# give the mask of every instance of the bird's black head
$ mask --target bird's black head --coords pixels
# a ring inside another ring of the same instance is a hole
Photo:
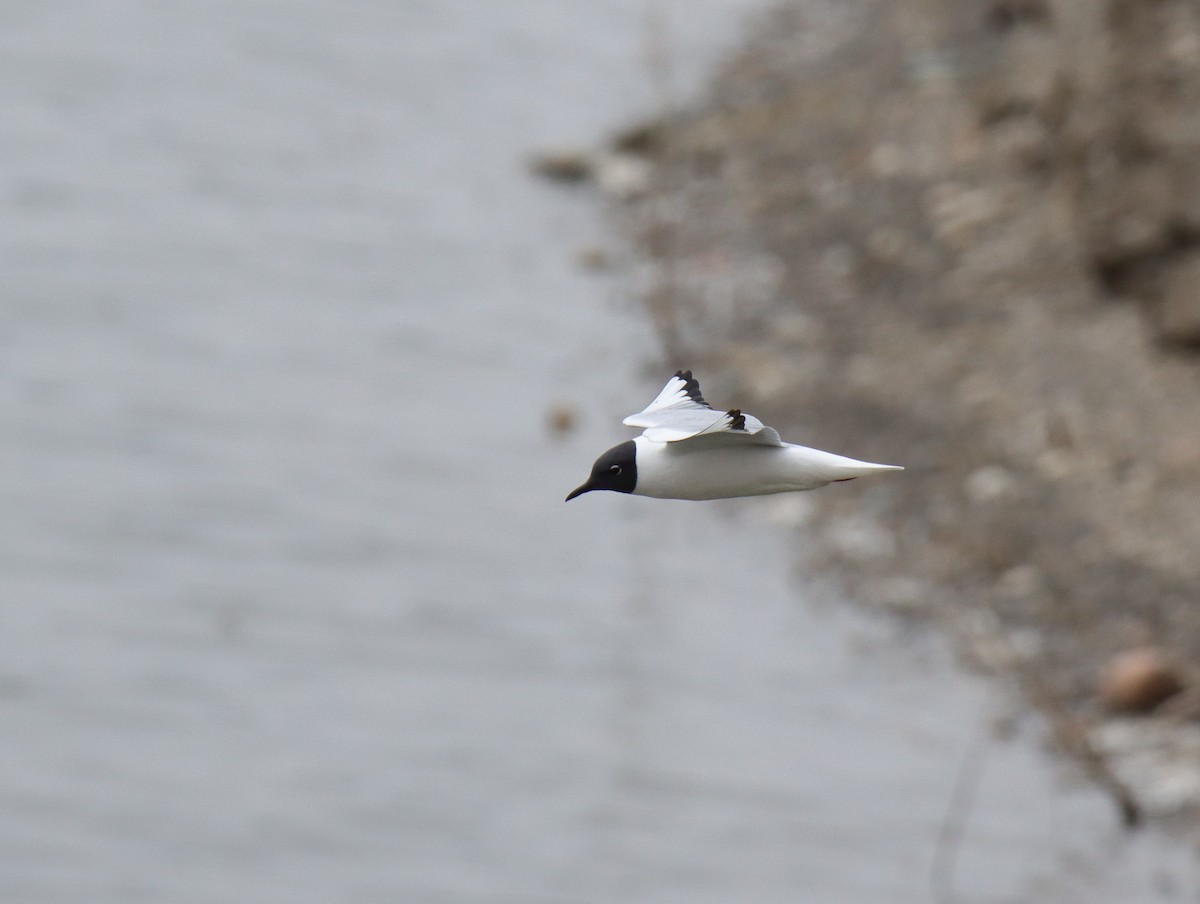
[[[587,481],[568,495],[566,501],[593,490],[609,490],[626,493],[632,493],[636,485],[637,475],[635,456],[636,446],[633,440],[628,440],[608,450],[596,460]]]

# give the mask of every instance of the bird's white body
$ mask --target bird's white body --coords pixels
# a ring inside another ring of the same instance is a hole
[[[760,495],[817,489],[830,483],[889,470],[903,470],[897,466],[870,463],[795,444],[771,445],[706,445],[699,443],[658,443],[639,436],[634,439],[637,449],[637,483],[632,493],[649,497],[697,500]]]

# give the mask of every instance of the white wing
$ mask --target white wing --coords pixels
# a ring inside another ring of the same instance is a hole
[[[625,418],[623,422],[626,426],[643,427],[653,426],[661,415],[668,412],[713,412],[712,408],[703,398],[700,392],[698,381],[693,378],[690,370],[676,372],[659,394],[643,411]]]
[[[643,411],[624,419],[624,425],[645,428],[643,436],[652,442],[673,443],[687,441],[703,442],[705,446],[743,443],[782,446],[779,434],[753,416],[744,414],[737,408],[724,413],[712,409],[701,395],[698,383],[689,371],[682,371],[675,374],[652,403]]]

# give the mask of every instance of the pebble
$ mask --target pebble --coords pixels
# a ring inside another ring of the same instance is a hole
[[[548,410],[546,416],[546,422],[549,429],[555,435],[564,435],[574,430],[578,422],[578,416],[575,408],[567,405],[557,405]]]
[[[1106,666],[1100,680],[1098,690],[1101,699],[1107,708],[1115,712],[1147,713],[1183,689],[1184,683],[1178,667],[1160,648],[1148,646],[1126,650],[1114,656]]]
[[[585,152],[576,150],[558,150],[538,153],[532,156],[529,166],[534,173],[549,180],[572,184],[585,182],[593,178],[595,169],[592,157]]]

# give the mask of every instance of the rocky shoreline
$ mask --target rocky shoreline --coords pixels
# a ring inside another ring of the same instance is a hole
[[[730,399],[814,446],[908,466],[905,476],[784,499],[777,512],[798,527],[798,551],[807,566],[833,574],[864,604],[928,621],[951,633],[966,661],[1009,682],[1048,718],[1055,740],[1118,799],[1124,819],[1194,812],[1200,805],[1200,297],[1200,7],[1189,0],[995,0],[973,4],[911,0],[785,2],[762,21],[698,106],[622,135],[617,149],[645,161],[645,182],[623,192],[616,217],[639,250],[646,302],[661,335],[668,366],[698,369],[711,396]],[[1152,691],[1131,701],[1110,691],[1122,664]],[[1128,669],[1139,656],[1151,675]]]

